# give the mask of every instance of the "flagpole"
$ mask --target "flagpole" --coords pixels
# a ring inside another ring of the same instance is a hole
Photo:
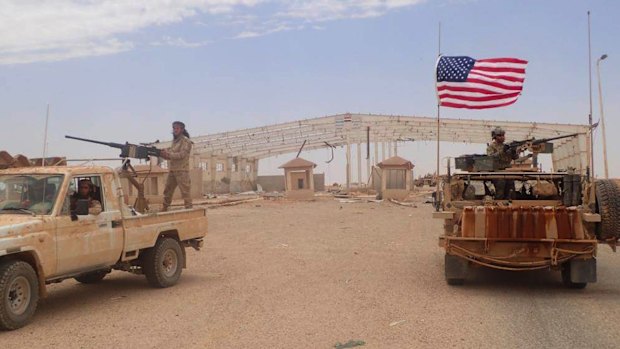
[[[440,170],[440,107],[441,103],[438,97],[437,104],[437,127],[436,160],[436,192],[435,196],[436,202],[436,211],[439,211],[440,201],[440,176],[439,178]],[[437,64],[441,55],[441,22],[439,22],[438,29],[438,57]],[[437,84],[437,65],[436,63],[435,72],[435,84]]]
[[[589,73],[589,112],[588,119],[590,130],[590,164],[590,172],[593,179],[594,177],[594,162],[593,139],[593,135],[592,98],[592,77],[591,46],[591,32],[590,11],[587,11],[588,21],[588,51]]]

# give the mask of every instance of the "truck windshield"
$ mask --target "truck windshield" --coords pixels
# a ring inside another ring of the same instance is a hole
[[[59,190],[63,181],[63,175],[18,174],[20,175],[4,174],[0,176],[0,214],[21,214],[46,215],[50,214],[53,210],[57,200]]]

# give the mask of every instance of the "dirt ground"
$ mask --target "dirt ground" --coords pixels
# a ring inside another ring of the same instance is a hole
[[[388,203],[341,203],[329,197],[312,202],[261,201],[209,210],[209,231],[203,251],[188,250],[188,266],[177,286],[166,289],[150,289],[143,277],[115,271],[98,285],[82,285],[72,280],[50,286],[49,298],[41,302],[33,323],[20,330],[0,333],[0,343],[2,348],[100,348],[119,347],[142,348],[333,348],[338,341],[361,340],[366,343],[362,348],[481,348],[554,348],[577,347],[617,348],[620,298],[620,256],[600,245],[598,264],[598,283],[589,285],[585,290],[563,289],[558,272],[515,273],[484,270],[474,270],[463,287],[446,286],[443,275],[443,251],[436,245],[442,222],[431,219],[431,205],[420,203],[416,209]]]

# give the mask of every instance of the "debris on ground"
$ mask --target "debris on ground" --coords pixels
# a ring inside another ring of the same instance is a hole
[[[389,201],[396,204],[403,206],[411,207],[416,208],[418,206],[411,202],[404,202],[400,201],[390,198]]]
[[[257,192],[253,191],[247,191],[243,192],[237,193],[237,195],[246,196],[251,195],[255,195],[253,196],[257,195]]]
[[[207,206],[209,208],[215,208],[219,207],[232,206],[250,202],[258,201],[259,200],[264,200],[260,197],[256,197],[254,198],[244,199],[228,200],[223,202],[217,203],[212,204]]]
[[[390,327],[396,326],[405,322],[407,321],[405,320],[398,320],[400,321],[395,321],[389,324]]]
[[[337,342],[334,346],[334,348],[338,349],[342,349],[351,348],[359,346],[364,346],[366,343],[362,340],[349,340],[349,341],[343,344],[344,343]]]
[[[273,200],[281,198],[285,197],[284,196],[284,194],[280,192],[266,192],[261,194],[261,196],[265,199]]]

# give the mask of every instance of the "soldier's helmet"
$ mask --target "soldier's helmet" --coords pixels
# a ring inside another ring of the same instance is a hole
[[[494,139],[498,136],[505,135],[505,131],[500,127],[495,127],[497,128],[493,129],[491,133],[492,139]]]

